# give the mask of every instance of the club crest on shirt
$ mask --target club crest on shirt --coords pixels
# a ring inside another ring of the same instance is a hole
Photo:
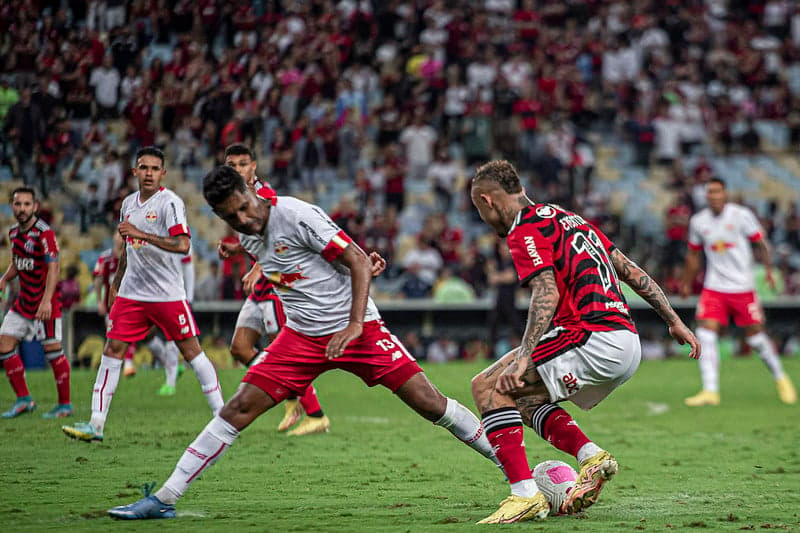
[[[548,205],[541,205],[536,208],[536,215],[542,218],[552,218],[555,216],[556,212],[554,208]]]
[[[279,255],[285,254],[288,251],[289,247],[282,241],[277,241],[274,245],[274,252]]]
[[[35,247],[35,242],[32,240],[26,240],[24,247],[24,248],[27,253],[31,253],[34,251]]]
[[[145,219],[149,222],[155,222],[157,219],[157,215],[155,211],[148,211],[146,214]]]

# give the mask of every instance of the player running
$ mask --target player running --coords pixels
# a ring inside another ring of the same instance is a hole
[[[699,357],[699,343],[669,304],[663,292],[643,270],[631,261],[599,230],[578,215],[551,204],[534,203],[526,196],[514,167],[506,161],[493,161],[478,168],[472,183],[471,198],[482,219],[507,241],[521,284],[532,288],[528,320],[522,343],[472,380],[472,393],[481,414],[486,432],[511,485],[511,495],[502,502],[498,510],[478,523],[507,523],[546,517],[550,506],[532,477],[523,442],[523,421],[558,449],[576,457],[581,467],[576,485],[558,511],[562,513],[580,512],[596,502],[605,481],[616,473],[618,466],[613,456],[590,440],[558,402],[568,400],[588,411],[631,377],[638,367],[641,353],[639,339],[618,281],[625,281],[656,310],[669,327],[670,334],[681,344],[690,343],[692,358]]]
[[[245,293],[249,294],[238,316],[230,347],[231,353],[236,360],[249,367],[255,360],[258,353],[256,345],[263,335],[267,335],[271,341],[286,322],[283,307],[271,283],[262,272],[256,258],[251,256],[253,263],[251,270],[243,277]],[[323,411],[315,387],[311,384],[303,396],[286,398],[284,415],[278,426],[278,432],[286,432],[301,420],[304,414],[307,415],[298,426],[286,434],[296,436],[328,432],[330,428],[330,421]],[[235,143],[228,146],[225,151],[225,164],[233,168],[241,174],[248,186],[255,192],[267,185],[256,177],[257,162],[254,152],[244,143]],[[240,253],[247,253],[241,245],[233,245],[221,241],[218,246],[220,257],[224,259]]]
[[[0,278],[0,292],[4,291],[8,282],[19,276],[20,291],[11,308],[4,318],[0,327],[0,359],[17,398],[12,407],[0,415],[4,418],[13,418],[36,409],[36,405],[27,386],[24,367],[17,350],[20,341],[36,339],[41,342],[45,356],[52,368],[57,388],[58,404],[45,414],[43,418],[59,418],[72,416],[73,410],[70,399],[70,363],[64,355],[62,345],[62,326],[60,297],[57,286],[59,274],[59,251],[55,233],[37,214],[39,205],[34,190],[27,187],[18,187],[11,193],[11,208],[17,223],[8,231],[12,250],[12,260],[7,270]]]
[[[175,340],[185,359],[194,370],[212,412],[216,414],[224,403],[215,368],[203,351],[198,341],[198,329],[186,296],[180,259],[190,250],[190,236],[183,202],[176,194],[160,185],[166,173],[163,153],[155,147],[144,147],[136,155],[136,165],[133,171],[139,182],[139,190],[125,198],[121,210],[121,221],[118,231],[125,238],[126,244],[112,287],[112,300],[106,344],[93,391],[91,421],[61,427],[68,436],[85,441],[102,441],[110,403],[119,381],[123,357],[130,343],[142,340],[154,323],[161,329],[167,340]]]
[[[690,220],[684,282],[681,289],[682,296],[691,294],[691,284],[700,267],[700,251],[704,252],[706,263],[704,283],[696,311],[697,335],[703,350],[703,357],[699,362],[703,389],[697,394],[684,400],[687,406],[719,405],[720,401],[718,336],[722,327],[727,326],[731,315],[735,324],[743,329],[747,344],[756,349],[773,376],[780,400],[787,404],[797,403],[797,394],[790,378],[784,371],[778,354],[764,327],[765,322],[764,313],[755,291],[753,265],[753,245],[757,249],[766,270],[766,280],[771,288],[775,288],[768,244],[764,238],[764,233],[754,214],[746,207],[728,202],[726,184],[721,178],[711,178],[706,187],[708,206],[693,216]]]
[[[248,188],[241,175],[229,166],[220,166],[209,173],[204,180],[204,196],[216,214],[237,231],[248,236],[242,243],[257,259],[267,277],[274,283],[286,310],[287,324],[247,372],[237,392],[185,451],[172,475],[156,493],[132,504],[111,509],[110,516],[127,519],[170,518],[175,516],[174,504],[199,475],[218,460],[243,430],[260,415],[293,394],[301,395],[319,374],[337,368],[356,374],[369,386],[382,384],[423,417],[449,430],[458,438],[486,457],[495,459],[479,420],[457,401],[443,396],[428,379],[412,356],[384,324],[368,293],[372,269],[368,255],[318,207],[289,196],[273,196],[262,189],[258,195]]]

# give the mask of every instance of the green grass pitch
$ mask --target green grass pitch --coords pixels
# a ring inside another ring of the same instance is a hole
[[[180,378],[177,397],[162,399],[155,395],[164,375],[153,370],[122,381],[114,398],[103,443],[88,444],[67,439],[59,430],[62,420],[44,421],[39,415],[54,403],[55,389],[49,370],[27,374],[39,411],[11,420],[0,420],[0,531],[14,531],[289,531],[457,531],[498,526],[477,526],[473,523],[492,512],[509,491],[497,468],[445,432],[420,418],[381,388],[368,389],[354,377],[338,371],[324,375],[316,383],[324,409],[333,421],[330,434],[291,438],[274,431],[283,411],[282,405],[258,419],[204,477],[193,485],[178,506],[179,519],[142,522],[113,522],[104,510],[139,498],[138,484],[154,480],[163,483],[186,446],[209,420],[207,405],[191,372]],[[717,408],[684,408],[682,398],[696,392],[700,381],[695,363],[686,359],[644,363],[634,378],[588,414],[566,405],[590,437],[615,455],[621,466],[620,474],[606,487],[600,502],[583,515],[499,527],[529,531],[728,531],[760,529],[800,530],[800,407],[780,404],[770,377],[758,359],[736,359],[722,364],[723,404]],[[425,367],[430,377],[443,391],[473,409],[468,381],[484,364],[453,364]],[[73,372],[73,392],[78,420],[88,420],[93,372]],[[558,458],[575,463],[527,430],[526,446],[531,466],[544,459]],[[243,372],[237,369],[220,375],[226,397],[233,393]],[[0,386],[0,405],[5,410],[13,399],[9,385]],[[787,370],[800,382],[800,360],[786,360]]]

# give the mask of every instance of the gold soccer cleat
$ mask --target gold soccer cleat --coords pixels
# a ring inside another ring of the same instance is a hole
[[[701,390],[699,393],[684,400],[685,405],[692,407],[705,406],[707,405],[712,406],[716,406],[720,404],[720,393],[706,390]]]
[[[285,402],[285,413],[283,418],[279,424],[278,429],[279,432],[284,432],[286,431],[298,422],[304,413],[304,409],[297,399],[287,399]]]
[[[785,374],[784,376],[776,380],[776,386],[780,400],[786,404],[795,404],[797,401],[797,393],[791,379]]]
[[[581,512],[597,502],[600,493],[605,482],[611,479],[618,471],[618,463],[607,451],[601,451],[581,463],[578,478],[574,487],[569,493],[559,511],[564,514],[573,514]]]
[[[511,495],[502,501],[498,510],[487,517],[476,523],[478,524],[499,524],[512,523],[531,520],[542,520],[546,518],[550,511],[550,506],[543,493],[539,491],[532,497],[524,497]]]
[[[288,432],[287,435],[292,436],[299,436],[320,433],[326,433],[330,431],[330,422],[327,416],[323,415],[322,417],[305,417],[296,428]]]

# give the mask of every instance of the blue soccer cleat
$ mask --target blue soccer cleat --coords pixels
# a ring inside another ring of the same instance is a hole
[[[132,520],[176,518],[175,506],[161,502],[156,496],[150,495],[131,504],[112,508],[108,512],[109,516],[119,519]]]
[[[16,417],[27,412],[31,412],[36,409],[36,405],[31,396],[26,396],[22,397],[19,397],[8,411],[3,412],[0,416],[8,419]]]
[[[103,434],[98,432],[92,424],[88,422],[79,422],[71,426],[62,426],[62,431],[67,435],[72,438],[86,442],[97,441],[103,442]]]
[[[42,415],[43,418],[49,419],[70,417],[73,416],[73,412],[72,403],[66,404],[57,404],[54,408],[47,412]]]

